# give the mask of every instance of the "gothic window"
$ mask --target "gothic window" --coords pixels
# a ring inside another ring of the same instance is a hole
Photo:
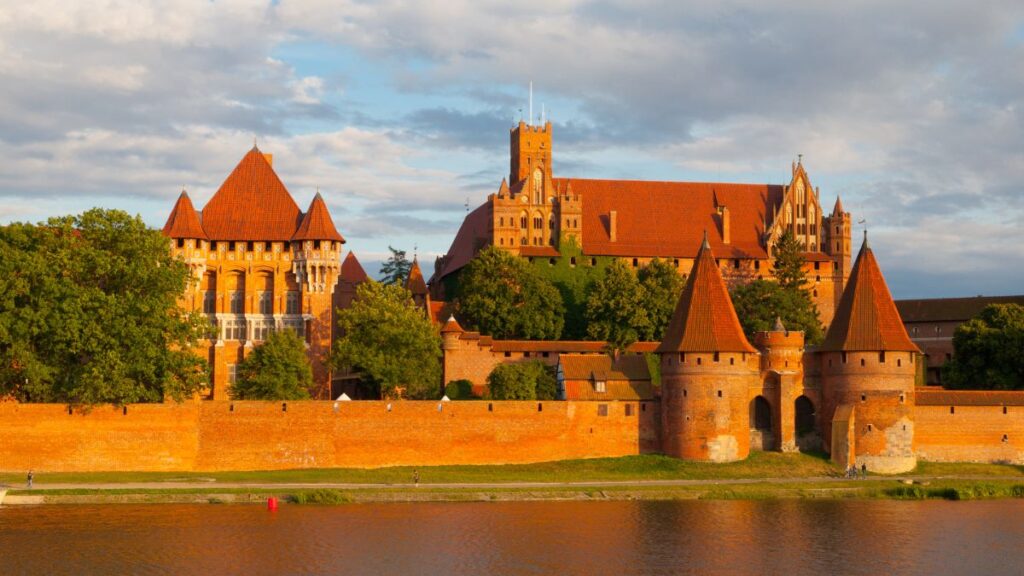
[[[237,290],[230,293],[230,312],[234,314],[240,314],[244,313],[244,291]]]
[[[207,291],[204,293],[203,308],[204,313],[210,314],[214,314],[216,311],[216,293],[213,291]]]
[[[286,314],[300,314],[300,296],[298,290],[291,290],[286,293]]]
[[[788,204],[786,206],[784,224],[788,225],[793,222],[793,214],[792,205]]]
[[[527,227],[527,216],[526,212],[522,212],[520,216],[520,228],[522,229],[526,229]]]
[[[232,386],[236,384],[237,374],[237,364],[226,364],[227,372],[227,377],[228,383]]]
[[[521,242],[520,243],[525,246],[527,243],[527,239],[525,236],[521,238]]]
[[[555,224],[554,215],[549,216],[549,228],[552,232],[555,228]]]
[[[533,179],[532,186],[533,188],[534,204],[543,204],[543,172],[538,168],[533,173]]]
[[[246,322],[244,319],[230,318],[222,320],[223,332],[223,340],[246,340]]]
[[[265,341],[269,335],[273,332],[273,328],[272,321],[262,320],[254,320],[253,331],[253,340],[259,342]]]
[[[273,291],[265,291],[259,293],[258,298],[259,313],[267,315],[273,314]]]

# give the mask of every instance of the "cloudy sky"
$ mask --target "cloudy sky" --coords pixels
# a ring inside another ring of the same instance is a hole
[[[856,220],[865,219],[877,254],[896,297],[1024,293],[1024,5],[1020,2],[826,2],[559,1],[259,1],[186,2],[34,0],[0,2],[0,222],[41,219],[97,206],[124,208],[159,228],[183,185],[201,207],[256,139],[304,210],[319,186],[350,249],[372,268],[390,245],[417,252],[427,262],[446,250],[467,208],[480,204],[508,171],[508,130],[527,110],[527,84],[534,81],[536,115],[542,104],[554,126],[554,172],[561,176],[788,183],[790,163],[799,153],[829,208],[838,193]]]

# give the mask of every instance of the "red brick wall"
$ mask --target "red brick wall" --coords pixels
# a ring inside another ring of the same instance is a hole
[[[932,461],[1001,462],[1024,463],[1024,406],[1007,406],[1005,415],[1001,405],[987,406],[954,406],[954,411],[950,414],[950,406],[917,406],[914,411],[916,429],[915,438],[915,450],[920,459]]]
[[[439,413],[436,402],[393,402],[389,413],[386,402],[340,402],[336,412],[333,402],[288,402],[286,411],[276,402],[212,402],[129,406],[126,414],[108,407],[94,409],[90,414],[68,414],[64,406],[0,403],[0,471],[84,471],[119,470],[192,471],[282,469],[314,467],[375,467],[395,465],[500,464],[628,455],[658,451],[659,408],[657,402],[609,402],[607,416],[598,416],[599,402],[542,402],[543,410],[538,412],[538,402],[447,402]],[[626,404],[632,407],[631,415],[625,415]]]

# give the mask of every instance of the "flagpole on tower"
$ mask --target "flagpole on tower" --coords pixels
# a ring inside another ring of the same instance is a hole
[[[533,115],[533,84],[531,80],[529,83],[529,112],[528,122],[531,126],[534,120]]]

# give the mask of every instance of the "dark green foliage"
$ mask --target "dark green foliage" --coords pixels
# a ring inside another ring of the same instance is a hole
[[[644,354],[651,378],[651,384],[656,387],[661,387],[661,371],[660,366],[661,358],[660,354],[652,353],[646,353]]]
[[[943,366],[942,379],[944,387],[956,389],[974,389],[1015,390],[1024,389],[1024,306],[1016,304],[996,304],[988,306],[976,317],[958,327],[954,333],[953,342],[955,352],[952,359]]]
[[[776,282],[758,279],[748,284],[735,286],[731,292],[732,302],[745,333],[750,337],[756,332],[772,329],[777,317],[781,319],[788,330],[805,332],[805,343],[810,346],[820,343],[824,336],[816,307],[804,291],[784,288]]]
[[[386,284],[404,285],[408,278],[412,264],[406,257],[406,251],[402,250],[397,250],[389,245],[388,248],[392,255],[383,262],[380,270],[381,278],[381,283]]]
[[[489,397],[498,400],[550,400],[555,398],[557,385],[551,368],[540,361],[535,360],[513,364],[503,364],[496,367],[488,377]]]
[[[561,257],[552,259],[546,258],[533,258],[531,266],[540,276],[550,281],[561,294],[564,308],[564,325],[561,338],[569,340],[587,340],[587,325],[586,316],[587,300],[594,284],[604,276],[604,269],[617,259],[610,257],[584,256],[580,247],[573,239],[560,244],[559,249]]]
[[[639,270],[638,277],[643,293],[643,306],[646,311],[649,322],[647,331],[641,331],[640,339],[650,341],[660,341],[670,321],[686,280],[669,262],[656,258]]]
[[[290,498],[290,502],[294,504],[305,505],[338,505],[351,502],[350,497],[342,491],[335,489],[325,489],[327,488],[300,492],[295,494]]]
[[[606,340],[610,350],[624,350],[639,339],[641,335],[650,333],[650,319],[645,308],[645,294],[635,274],[620,261],[615,261],[605,269],[605,276],[595,284],[589,296],[586,315],[588,337],[595,340]]]
[[[401,286],[371,282],[360,284],[351,307],[338,311],[338,323],[344,334],[334,344],[331,363],[336,367],[361,372],[368,387],[387,397],[394,397],[399,387],[404,387],[406,397],[418,399],[435,399],[441,394],[441,340],[437,330],[420,309],[413,304],[410,293]]]
[[[166,396],[178,400],[190,397],[208,385],[205,361],[190,350],[210,327],[203,315],[183,313],[176,304],[191,279],[187,266],[171,256],[168,241],[159,231],[149,230],[140,219],[120,211],[94,209],[77,216],[53,218],[40,225],[16,223],[0,227],[0,397],[8,393],[23,402],[55,402],[89,405],[103,403],[161,402]]]
[[[786,230],[780,237],[773,249],[773,274],[780,286],[790,290],[802,290],[808,282],[806,275],[803,269],[804,261],[803,253],[805,249],[790,231]]]
[[[458,292],[453,303],[457,315],[466,321],[468,327],[499,339],[559,339],[564,323],[564,309],[561,296],[551,283],[543,278],[523,260],[495,247],[488,247],[481,251],[460,273]]]
[[[451,400],[465,400],[473,398],[472,389],[472,384],[471,380],[461,379],[459,380],[454,380],[448,383],[445,388],[445,395]]]
[[[305,348],[304,341],[292,330],[287,329],[271,334],[263,344],[255,348],[238,366],[237,382],[231,387],[231,398],[242,400],[298,400],[310,398],[309,390],[313,385],[312,369]]]

